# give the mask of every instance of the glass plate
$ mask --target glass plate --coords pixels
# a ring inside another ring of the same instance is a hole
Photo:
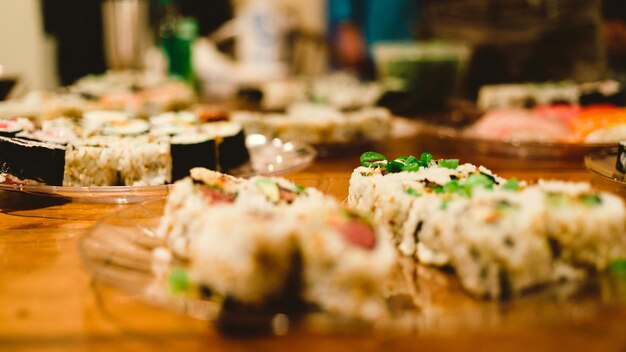
[[[480,138],[471,135],[463,130],[449,127],[435,126],[423,126],[422,133],[434,135],[449,142],[465,146],[481,153],[500,156],[533,159],[581,159],[587,154],[593,152],[610,149],[617,144],[607,143],[588,144],[528,141],[513,140],[509,141]]]
[[[626,175],[620,172],[616,169],[617,149],[615,147],[611,149],[588,154],[585,157],[585,165],[588,170],[602,177],[603,179],[608,180],[621,185],[626,185]]]
[[[279,139],[267,139],[263,136],[253,134],[246,137],[246,144],[250,153],[250,161],[239,167],[228,171],[229,174],[240,177],[248,177],[256,175],[281,175],[297,171],[307,167],[312,163],[316,155],[316,151],[308,145],[297,142],[286,142]],[[77,201],[90,202],[130,203],[166,196],[170,189],[171,185],[145,186],[106,186],[72,187],[41,185],[0,184],[0,190],[13,191],[45,196],[69,198]]]
[[[297,318],[297,329],[323,333],[377,331],[396,333],[447,333],[524,328],[533,329],[558,326],[568,326],[582,320],[599,321],[616,305],[616,298],[626,303],[626,278],[618,280],[608,275],[584,282],[559,285],[533,292],[521,297],[503,301],[487,301],[474,299],[465,293],[451,274],[417,264],[411,258],[400,258],[392,279],[382,284],[390,312],[390,318],[370,324],[348,320],[313,310]],[[215,323],[219,327],[220,306],[218,302],[167,293],[164,276],[157,274],[164,271],[153,263],[153,249],[164,245],[163,241],[154,237],[154,230],[158,225],[165,203],[165,199],[156,199],[132,206],[107,216],[79,240],[79,250],[83,264],[98,285],[91,286],[96,290],[114,289],[133,298],[149,304]],[[295,320],[282,315],[272,317],[272,323],[275,318]],[[172,265],[183,268],[187,263],[179,262]]]

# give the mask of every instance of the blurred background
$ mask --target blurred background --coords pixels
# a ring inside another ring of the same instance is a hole
[[[402,94],[383,97],[398,111],[411,111],[416,102],[422,110],[440,110],[449,96],[474,100],[481,86],[494,83],[569,80],[585,82],[609,78],[622,80],[626,69],[626,3],[617,0],[272,0],[10,0],[0,2],[0,73],[5,93],[14,80],[19,83],[10,93],[13,98],[29,90],[48,89],[70,84],[84,75],[102,73],[110,69],[141,69],[174,75],[192,84],[206,101],[218,100],[247,91],[253,96],[260,83],[294,77],[314,76],[340,70],[365,80],[382,80]]]

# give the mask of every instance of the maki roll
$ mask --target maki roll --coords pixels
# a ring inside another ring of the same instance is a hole
[[[108,186],[119,185],[118,178],[117,162],[120,155],[120,150],[116,148],[110,138],[92,138],[81,141],[75,141],[68,144],[65,156],[65,168],[63,180],[63,186]]]
[[[128,120],[114,121],[110,121],[105,123],[101,126],[100,131],[103,135],[111,135],[130,136],[134,136],[143,134],[149,131],[149,122],[139,119],[130,119]]]
[[[389,277],[396,262],[396,252],[386,233],[374,225],[365,217],[360,214],[342,207],[337,203],[331,204],[327,202],[310,207],[307,213],[292,212],[295,222],[300,225],[297,231],[302,264],[303,300],[316,304],[324,310],[336,314],[370,320],[375,320],[385,317],[387,312],[382,292],[382,285]]]
[[[616,169],[621,173],[626,173],[626,141],[620,141],[618,144],[618,150],[616,162]]]
[[[296,235],[297,226],[278,214],[260,214],[235,206],[224,206],[220,207],[206,208],[190,228],[191,233],[195,234],[196,239],[190,249],[191,276],[198,282],[208,287],[215,293],[233,298],[239,302],[258,306],[273,301],[281,300],[287,290],[292,270],[297,274],[298,267],[293,261],[297,248]]]
[[[66,166],[63,184],[67,186],[111,186],[115,185],[136,186],[143,186],[160,185],[171,182],[171,160],[169,144],[164,140],[155,139],[150,137],[138,138],[125,138],[109,136],[93,137],[83,141],[76,141],[68,144],[66,155]]]
[[[589,267],[593,270],[604,270],[613,261],[626,255],[626,210],[623,200],[616,195],[604,192],[599,192],[592,189],[590,184],[558,181],[540,181],[536,187],[542,192],[545,210],[546,231],[556,259],[577,266]]]
[[[170,136],[187,133],[197,132],[199,120],[195,113],[187,111],[182,111],[180,112],[169,112],[154,116],[149,119],[152,134],[161,135],[170,135]]]
[[[131,119],[132,115],[128,113],[120,111],[100,110],[90,111],[83,113],[82,124],[86,131],[99,131],[105,124],[109,124],[122,123]]]
[[[17,134],[16,136],[21,138],[44,142],[48,142],[66,145],[71,141],[78,139],[78,137],[82,132],[80,127],[71,119],[63,117],[51,120],[43,121],[40,129],[29,131],[23,131]]]
[[[33,141],[19,138],[14,138],[0,137],[0,173],[5,173],[10,174],[22,180],[32,180],[51,185],[62,185],[65,162],[65,147],[58,144]]]
[[[246,137],[242,125],[236,122],[216,122],[203,124],[201,128],[206,133],[214,136],[216,143],[216,151],[219,170],[228,170],[240,166],[249,160],[250,156],[246,144]]]
[[[120,183],[129,186],[147,186],[162,185],[171,182],[172,167],[172,163],[170,151],[170,145],[167,140],[145,136],[144,137],[130,138],[122,139],[122,143],[117,147],[120,151],[117,166],[120,178]]]
[[[208,206],[225,205],[234,203],[239,187],[243,180],[203,168],[193,168],[190,172],[191,176],[175,182],[169,195],[162,219],[155,233],[157,237],[164,239],[170,249],[178,256],[188,259],[191,243],[197,234],[189,230],[200,217],[202,213]]]
[[[213,136],[205,133],[184,133],[171,137],[170,141],[171,147],[172,173],[172,180],[176,181],[188,176],[191,169],[197,167],[201,167],[211,169],[217,169],[216,141]]]
[[[584,106],[600,104],[608,104],[618,106],[626,106],[626,92],[618,81],[610,80],[606,80],[604,81],[592,82],[580,84],[581,95],[580,96],[580,105]]]
[[[34,130],[34,125],[29,119],[21,117],[11,117],[13,118],[0,119],[0,136],[9,137],[15,137],[18,132],[25,131]]]

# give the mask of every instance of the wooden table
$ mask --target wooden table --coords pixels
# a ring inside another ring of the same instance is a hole
[[[536,327],[524,325],[504,329],[490,328],[451,332],[446,330],[395,334],[323,332],[313,332],[296,329],[285,336],[269,336],[243,339],[223,336],[205,322],[145,304],[114,288],[108,288],[93,282],[81,263],[77,246],[78,239],[101,218],[128,205],[70,202],[0,191],[0,351],[64,351],[87,350],[91,351],[214,350],[245,351],[325,351],[421,350],[456,351],[464,350],[485,351],[552,351],[556,350],[597,351],[626,351],[626,309],[621,307],[607,308],[591,315],[556,324],[544,324]],[[553,178],[590,181],[602,188],[615,190],[614,184],[601,182],[585,170],[581,160],[524,160],[480,154],[467,145],[426,137],[396,139],[372,148],[390,156],[431,152],[437,157],[448,158],[457,157],[464,161],[485,165],[505,177],[515,176],[519,179]],[[286,177],[303,184],[317,186],[340,199],[346,198],[350,173],[358,162],[358,155],[364,150],[358,150],[350,155],[321,159],[308,169]]]

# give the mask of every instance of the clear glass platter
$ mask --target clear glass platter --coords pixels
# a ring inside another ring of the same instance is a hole
[[[386,333],[426,334],[482,332],[489,330],[536,329],[575,326],[577,322],[600,320],[619,304],[626,303],[626,278],[621,276],[619,280],[609,274],[581,283],[563,284],[529,293],[525,296],[502,301],[488,301],[472,298],[461,289],[457,280],[450,273],[419,265],[409,258],[403,258],[398,261],[397,269],[389,282],[381,283],[390,313],[389,318],[375,323],[366,323],[343,319],[320,311],[308,311],[296,318],[280,314],[271,317],[271,327],[278,319],[280,328],[275,334],[285,333],[285,319],[294,328],[312,332],[331,333],[356,333],[376,331]],[[219,328],[220,303],[183,294],[172,294],[167,288],[166,280],[154,262],[153,250],[164,245],[163,241],[153,236],[165,204],[165,199],[156,199],[127,207],[106,217],[79,240],[79,250],[83,264],[97,285],[92,285],[94,290],[114,289],[133,299],[155,306],[211,322]],[[174,262],[173,267],[185,267],[185,262]],[[239,317],[231,317],[236,322]]]
[[[303,169],[311,165],[316,155],[316,151],[308,145],[297,142],[283,141],[279,139],[268,139],[261,135],[252,135],[246,137],[246,144],[250,153],[250,161],[239,167],[231,170],[226,170],[230,174],[240,177],[248,177],[256,175],[282,175]],[[20,192],[43,196],[69,198],[76,201],[89,202],[129,203],[167,196],[171,185],[147,186],[105,186],[71,187],[40,185],[0,184],[0,190]]]
[[[612,183],[626,186],[626,175],[620,172],[616,168],[617,148],[610,149],[588,154],[585,157],[585,165],[587,169],[605,180],[613,182]]]
[[[462,129],[448,127],[436,126],[422,126],[421,132],[429,135],[433,135],[450,143],[456,143],[481,153],[500,156],[530,159],[582,159],[586,154],[609,149],[617,145],[612,143],[574,143],[552,142],[529,141],[517,140],[501,140],[489,139],[477,137]]]

